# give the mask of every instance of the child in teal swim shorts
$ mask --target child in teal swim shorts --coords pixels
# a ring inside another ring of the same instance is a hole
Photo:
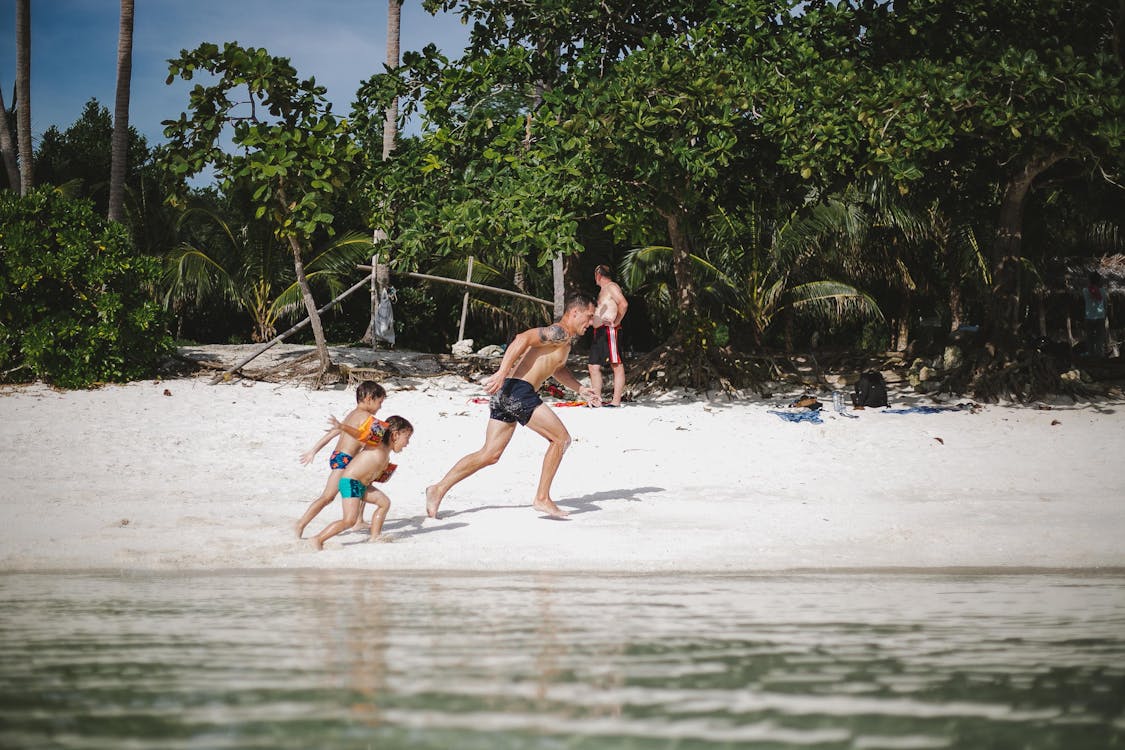
[[[377,507],[371,518],[369,542],[379,537],[385,519],[390,507],[389,497],[382,491],[371,486],[374,482],[386,482],[398,466],[390,462],[390,454],[400,452],[408,445],[413,433],[413,427],[405,418],[395,415],[386,420],[381,442],[377,446],[365,448],[343,470],[337,484],[343,503],[343,518],[329,525],[312,540],[317,550],[322,550],[325,541],[351,527],[362,517],[362,506],[364,502],[373,504]]]
[[[373,418],[381,407],[386,397],[386,390],[375,381],[365,380],[358,385],[355,394],[357,405],[344,419],[343,424],[355,429],[355,433],[334,428],[327,431],[315,445],[300,455],[300,462],[307,465],[312,462],[316,454],[334,438],[339,436],[329,460],[330,474],[322,492],[308,507],[305,513],[295,525],[296,534],[300,539],[307,524],[337,496],[339,480],[344,470],[364,446],[364,440],[357,436],[361,427],[370,424],[369,432],[375,428],[381,429],[382,423]],[[362,525],[362,513],[356,524]]]

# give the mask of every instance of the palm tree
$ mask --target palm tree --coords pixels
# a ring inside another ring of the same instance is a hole
[[[792,213],[777,224],[757,205],[742,217],[734,217],[721,210],[708,224],[712,234],[704,252],[688,252],[687,259],[701,305],[713,320],[726,321],[747,331],[754,346],[763,347],[768,332],[784,314],[834,321],[852,318],[880,320],[883,314],[872,297],[842,280],[809,278],[810,265],[838,227],[854,219],[842,204],[819,204],[803,215]],[[650,246],[630,250],[622,263],[623,279],[633,293],[644,295],[650,310],[659,318],[673,320],[680,306],[672,291],[680,286],[673,282],[674,250],[668,246]]]
[[[107,216],[110,221],[121,221],[123,212],[125,179],[126,175],[129,138],[129,109],[131,74],[131,57],[134,17],[134,0],[121,0],[118,47],[116,94],[114,113],[114,125],[112,138],[109,200]]]
[[[373,269],[371,281],[371,312],[369,326],[361,340],[375,344],[376,313],[381,299],[380,290],[389,286],[389,264],[380,264],[378,255],[372,255],[371,262]],[[386,67],[391,70],[398,67],[400,55],[401,10],[402,0],[388,0]],[[394,98],[386,110],[383,127],[382,160],[387,161],[396,145],[398,108],[398,99]],[[373,232],[372,240],[374,246],[387,238],[386,231],[381,227]]]
[[[13,142],[9,124],[9,114],[4,102],[2,91],[0,91],[0,147],[7,175],[9,189],[15,191],[19,190],[20,182],[20,173],[16,157],[15,146]]]
[[[386,67],[391,70],[398,68],[400,55],[401,13],[402,0],[388,0],[387,44],[386,53]],[[396,144],[397,130],[398,101],[395,97],[388,106],[384,120],[382,157],[384,161],[388,159]]]
[[[231,302],[248,314],[253,326],[252,339],[256,342],[267,341],[275,337],[278,320],[304,308],[302,291],[284,249],[278,246],[271,236],[263,236],[251,226],[233,227],[213,209],[192,206],[181,215],[178,227],[193,224],[200,241],[182,241],[165,258],[165,308],[179,311],[188,306],[201,307],[219,300]],[[357,265],[369,256],[372,241],[363,233],[354,232],[340,236],[304,265],[309,284],[324,286],[333,297],[345,288]],[[195,224],[197,218],[206,220],[203,225]]]
[[[177,220],[177,230],[192,226],[195,238],[178,244],[165,258],[165,307],[177,312],[190,307],[202,308],[221,300],[232,302],[251,318],[253,326],[252,338],[256,343],[271,339],[275,332],[276,314],[270,310],[274,285],[286,285],[291,281],[292,269],[286,257],[268,237],[260,237],[251,226],[233,227],[214,210],[201,207],[190,207]],[[198,219],[207,220],[203,226],[199,225]]]
[[[33,148],[31,134],[31,114],[30,85],[31,63],[30,14],[30,0],[16,0],[16,41],[17,55],[16,78],[17,136],[19,154],[20,182],[20,194],[25,195],[33,188]]]

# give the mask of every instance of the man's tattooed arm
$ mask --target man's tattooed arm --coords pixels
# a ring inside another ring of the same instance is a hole
[[[557,324],[538,328],[539,341],[542,343],[560,343],[569,341],[569,337],[561,325]]]

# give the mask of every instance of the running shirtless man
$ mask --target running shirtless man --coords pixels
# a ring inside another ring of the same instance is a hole
[[[595,281],[600,288],[593,323],[594,329],[588,364],[591,388],[600,395],[602,390],[602,366],[609,366],[613,374],[613,395],[611,403],[606,406],[620,407],[625,384],[625,372],[620,349],[620,327],[628,307],[628,303],[619,285],[613,281],[611,269],[606,265],[599,265],[595,270]]]
[[[594,301],[583,293],[568,299],[561,319],[552,325],[526,330],[516,336],[508,347],[497,371],[483,381],[485,391],[491,395],[489,420],[483,447],[461,458],[440,481],[426,488],[426,507],[428,516],[434,518],[445,495],[454,485],[485,467],[498,461],[512,438],[517,422],[530,428],[549,441],[532,507],[552,517],[561,518],[569,515],[557,506],[550,495],[551,484],[570,441],[570,435],[555,412],[540,400],[537,390],[549,376],[554,376],[561,384],[585,397],[590,404],[598,405],[601,399],[591,388],[582,386],[567,367],[566,362],[574,340],[585,332],[594,314]]]

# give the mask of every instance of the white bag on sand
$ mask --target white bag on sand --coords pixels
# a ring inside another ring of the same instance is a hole
[[[393,309],[390,297],[386,290],[382,290],[379,303],[376,311],[373,332],[374,336],[383,340],[393,347],[395,343],[394,318]]]

